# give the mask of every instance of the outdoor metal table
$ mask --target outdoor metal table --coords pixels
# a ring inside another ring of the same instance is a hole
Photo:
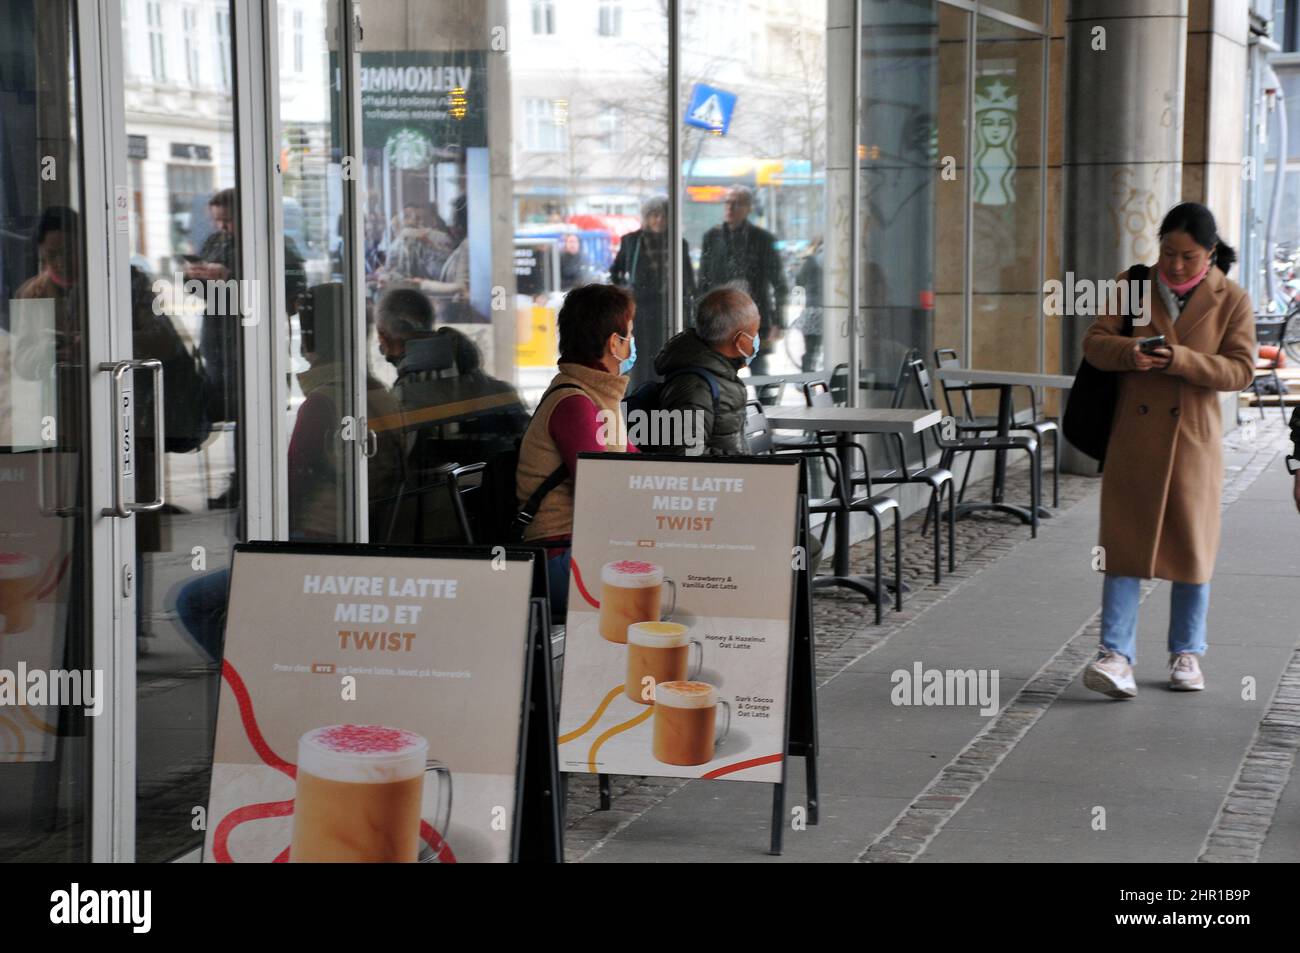
[[[1074,376],[1065,374],[1046,374],[954,367],[945,367],[937,370],[934,376],[941,381],[992,386],[999,390],[998,424],[997,434],[1004,437],[1010,434],[1013,412],[1012,390],[1018,386],[1040,387],[1067,390],[1073,387]],[[1015,515],[1028,525],[1033,519],[1028,507],[1004,502],[1007,451],[998,451],[995,455],[995,470],[992,502],[959,503],[955,510],[957,518],[980,510],[994,510]],[[1039,518],[1050,518],[1052,514],[1047,508],[1039,506]]]
[[[915,434],[939,424],[942,418],[941,412],[919,409],[902,409],[782,406],[769,408],[766,417],[772,428],[825,432],[876,434]],[[878,598],[868,577],[852,575],[850,564],[850,521],[846,518],[836,518],[835,534],[834,575],[814,578],[815,587],[842,586],[863,593],[874,602]],[[852,460],[848,446],[842,443],[836,451],[846,483],[851,472]],[[902,581],[885,579],[886,586],[903,586],[903,591],[908,591]]]
[[[784,382],[793,383],[802,383],[815,380],[824,380],[826,375],[819,372],[792,372],[788,374],[772,374],[740,376],[739,380],[744,384],[755,387],[759,387],[771,384]]]

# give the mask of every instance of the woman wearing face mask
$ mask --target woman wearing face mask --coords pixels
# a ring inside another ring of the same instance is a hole
[[[574,479],[579,452],[635,452],[634,446],[616,441],[627,434],[621,404],[628,385],[628,375],[637,358],[633,331],[635,304],[629,292],[612,285],[592,284],[569,291],[558,315],[560,357],[557,372],[536,408],[520,446],[516,493],[520,507],[561,464],[570,475],[542,498],[535,517],[525,530],[524,541],[546,547],[553,614],[561,619],[566,612],[574,501]]]
[[[1084,339],[1084,356],[1095,368],[1120,373],[1119,395],[1106,454],[1102,486],[1100,540],[1105,557],[1100,655],[1084,669],[1084,686],[1119,699],[1136,695],[1132,666],[1136,657],[1136,629],[1141,578],[1157,578],[1172,581],[1168,644],[1170,689],[1193,692],[1205,688],[1199,658],[1205,653],[1209,586],[1219,542],[1223,464],[1218,391],[1241,391],[1252,379],[1256,344],[1253,307],[1245,290],[1225,277],[1237,255],[1219,239],[1213,215],[1202,205],[1186,202],[1169,211],[1160,228],[1160,257],[1152,277],[1147,309],[1151,324],[1134,328],[1132,337],[1124,336],[1122,314],[1099,317]],[[1146,353],[1139,349],[1137,338],[1164,335],[1168,344]]]

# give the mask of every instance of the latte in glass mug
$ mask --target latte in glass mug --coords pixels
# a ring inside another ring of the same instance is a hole
[[[428,743],[422,736],[402,729],[373,725],[336,725],[309,730],[299,741],[290,862],[414,862],[418,861],[425,771],[438,771],[439,795],[446,808],[433,823],[437,831],[445,834],[450,804],[450,778],[444,766],[428,760]]]
[[[671,580],[666,580],[662,567],[652,563],[634,560],[623,560],[605,564],[602,569],[599,626],[601,635],[608,641],[626,644],[628,626],[642,622],[657,622],[663,617],[662,604],[662,591],[665,583],[672,588],[674,605],[668,609],[666,615],[671,615],[675,606],[675,586]]]
[[[694,681],[674,681],[657,684],[655,694],[653,741],[653,756],[665,764],[683,766],[703,765],[713,759],[716,746],[724,741],[729,729],[730,707],[727,702],[719,700],[717,688],[709,683]],[[720,707],[723,713],[721,729],[717,723],[717,712]]]
[[[640,704],[654,704],[655,688],[661,683],[687,680],[697,675],[702,659],[703,648],[701,643],[688,637],[689,630],[685,625],[671,622],[643,622],[630,625],[627,632],[628,643],[625,693],[629,699]],[[696,657],[692,665],[692,649]]]
[[[41,561],[28,554],[16,552],[0,552],[0,633],[16,634],[26,631],[33,624],[37,599],[37,589],[41,568]]]

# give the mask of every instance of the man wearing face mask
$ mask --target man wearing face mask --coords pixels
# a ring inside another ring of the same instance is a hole
[[[511,448],[527,427],[529,416],[513,386],[490,376],[483,370],[481,353],[468,336],[448,326],[435,329],[432,305],[423,293],[411,288],[396,288],[385,293],[378,306],[377,328],[380,351],[398,372],[391,390],[403,409],[405,430],[415,439],[417,451],[412,458],[425,468],[452,461],[463,464],[485,461],[496,453]]]
[[[663,410],[676,410],[692,416],[703,425],[695,438],[703,440],[705,452],[711,455],[740,455],[748,452],[744,434],[747,391],[737,372],[751,363],[760,351],[760,313],[752,298],[737,288],[724,286],[708,292],[698,303],[694,326],[671,338],[655,360],[655,369],[665,380],[660,392],[659,405]],[[698,371],[708,373],[717,382],[718,398],[715,405],[709,380]]]

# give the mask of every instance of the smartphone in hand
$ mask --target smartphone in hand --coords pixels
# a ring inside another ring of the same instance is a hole
[[[1151,355],[1158,349],[1167,347],[1167,340],[1165,335],[1157,335],[1140,339],[1138,345],[1140,352],[1144,354]]]

